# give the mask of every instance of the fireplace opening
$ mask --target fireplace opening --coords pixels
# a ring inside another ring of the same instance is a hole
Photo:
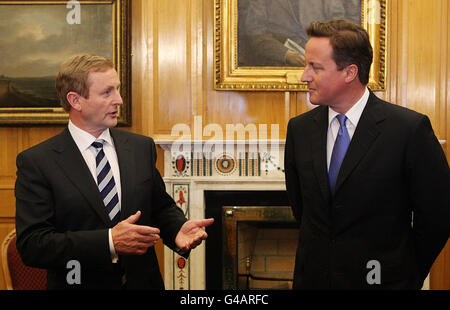
[[[236,256],[237,268],[237,274],[236,285],[232,285],[239,289],[292,289],[292,285],[296,251],[298,240],[298,230],[297,225],[290,220],[284,222],[258,221],[257,222],[247,221],[241,221],[237,222],[237,242],[236,246],[237,250]],[[226,235],[223,239],[227,239]]]
[[[206,244],[206,289],[289,289],[292,282],[293,267],[299,227],[292,216],[285,191],[204,191],[205,201],[205,217],[215,217],[215,224],[207,228],[208,238]],[[264,214],[263,218],[251,217],[256,214]],[[232,217],[230,212],[235,213]],[[230,230],[231,226],[235,227]]]

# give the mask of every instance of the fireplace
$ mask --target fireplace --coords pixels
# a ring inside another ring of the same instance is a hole
[[[283,163],[284,153],[284,141],[235,141],[234,148],[227,143],[226,152],[217,153],[211,141],[196,141],[179,143],[178,141],[160,141],[156,143],[164,149],[164,179],[167,192],[172,195],[177,204],[185,213],[186,217],[191,219],[212,217],[216,220],[213,225],[207,228],[208,239],[193,251],[187,260],[166,248],[164,254],[164,276],[166,289],[183,290],[222,289],[231,285],[224,284],[222,251],[223,225],[222,221],[223,207],[276,207],[288,209]],[[294,229],[295,224],[291,218],[280,223],[265,220],[237,221],[237,225],[241,228],[247,225],[246,231],[253,231],[255,236],[253,251],[243,258],[236,256],[241,262],[241,269],[236,271],[236,275],[239,279],[233,288],[244,289],[253,285],[271,285],[284,288],[288,284],[292,271],[287,271],[283,274],[274,275],[272,270],[262,270],[261,259],[256,244],[262,242],[265,229]],[[259,278],[280,279],[276,281],[261,280]],[[241,232],[237,234],[242,237],[245,233]],[[248,260],[249,269],[245,269]],[[293,235],[291,230],[289,236]]]

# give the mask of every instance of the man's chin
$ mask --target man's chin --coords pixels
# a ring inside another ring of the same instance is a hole
[[[313,90],[310,90],[307,94],[307,103],[311,105],[318,106],[316,105],[320,105],[320,104],[315,95]]]
[[[112,127],[116,127],[118,123],[117,117],[110,117],[107,123],[108,127],[110,128]]]
[[[308,100],[310,104],[316,106],[321,105],[321,103],[319,101],[315,100],[314,96],[313,98],[309,97]]]

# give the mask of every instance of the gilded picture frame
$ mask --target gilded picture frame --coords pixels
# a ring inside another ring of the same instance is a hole
[[[81,0],[21,1],[10,1],[0,0],[0,47],[0,57],[2,61],[0,65],[0,126],[9,126],[59,125],[68,123],[68,115],[59,104],[55,88],[55,80],[60,64],[74,54],[85,53],[93,53],[108,57],[113,61],[121,82],[120,91],[124,104],[119,107],[118,124],[122,126],[131,126],[131,0],[101,0],[85,1]]]
[[[260,25],[255,25],[260,12],[251,7],[258,8],[268,0],[215,0],[214,53],[214,86],[215,90],[252,91],[307,91],[307,84],[301,82],[304,66],[287,65],[274,62],[255,64],[250,61],[242,62],[243,46],[255,44],[244,35],[250,33],[251,29],[261,29]],[[344,12],[353,12],[352,18],[357,19],[368,32],[374,53],[368,86],[373,91],[385,90],[386,52],[386,37],[387,15],[386,0],[341,0],[344,6],[348,6]],[[289,9],[294,11],[290,0],[273,0],[269,5],[274,5],[264,13],[262,21],[268,19],[266,14],[281,14]],[[267,44],[247,52],[247,55],[257,55],[270,50]],[[318,0],[300,0],[300,6],[310,7],[317,4]],[[277,20],[288,21],[289,17],[278,16]],[[335,1],[323,0],[324,3],[338,3]],[[275,28],[272,22],[266,29]],[[290,25],[286,24],[281,29],[288,29]],[[331,14],[327,19],[338,17]],[[279,36],[284,39],[288,36],[284,34]],[[283,46],[287,46],[288,39]],[[333,11],[327,8],[327,12]],[[322,18],[326,15],[321,13]],[[246,58],[250,60],[252,56]],[[354,7],[349,6],[353,3]]]

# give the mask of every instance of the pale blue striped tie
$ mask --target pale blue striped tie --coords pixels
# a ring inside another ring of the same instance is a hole
[[[96,158],[96,165],[97,183],[107,212],[114,226],[118,223],[120,218],[120,208],[117,189],[115,185],[115,182],[110,165],[105,155],[103,148],[103,143],[106,142],[102,139],[99,139],[91,144],[96,148],[97,153]]]

